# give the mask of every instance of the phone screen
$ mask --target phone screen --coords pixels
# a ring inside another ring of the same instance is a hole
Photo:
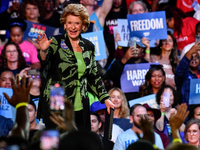
[[[195,39],[195,43],[199,42],[200,40],[200,35],[196,34]]]
[[[51,100],[50,105],[50,109],[53,111],[59,111],[57,112],[64,110],[65,106],[64,101],[64,88],[58,83],[53,84],[55,85],[50,86],[50,102]]]
[[[41,142],[40,143],[41,149],[46,150],[53,149],[57,149],[59,144],[59,132],[56,130],[45,130],[44,132],[43,130],[40,140]]]
[[[170,93],[168,93],[164,92],[163,95],[163,102],[165,105],[165,107],[169,107],[170,97]]]

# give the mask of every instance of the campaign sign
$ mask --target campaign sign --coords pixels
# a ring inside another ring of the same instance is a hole
[[[130,33],[128,25],[128,23],[127,19],[118,19],[118,23],[117,27],[113,27],[114,33],[114,39],[116,35],[116,33],[119,33],[121,40],[122,41],[118,41],[118,45],[124,47],[128,47],[128,41],[133,39],[134,38],[130,39]],[[141,43],[138,45],[143,45],[142,47],[145,47],[145,45],[142,44],[142,40],[141,38],[137,38],[135,41],[138,43]],[[150,47],[155,47],[155,41],[157,40],[149,40]]]
[[[138,64],[126,64],[123,71],[120,79],[121,87],[122,91],[125,93],[133,92],[137,92],[139,91],[139,87],[145,82],[145,76],[149,69],[151,64],[156,64],[154,63],[140,63]]]
[[[200,79],[191,79],[190,82],[190,93],[189,100],[189,104],[200,104]]]
[[[134,105],[135,104],[142,104],[142,105],[146,103],[152,108],[154,108],[158,109],[159,107],[156,101],[156,94],[153,94],[139,98],[135,99],[129,101],[129,105],[130,107]]]
[[[99,60],[107,58],[106,52],[104,39],[103,35],[103,31],[95,31],[97,32],[93,32],[85,33],[81,34],[82,37],[87,39],[92,42],[95,46],[95,60]]]
[[[130,33],[130,37],[136,37],[140,38],[145,37],[149,39],[149,40],[156,39],[167,39],[167,31],[166,20],[165,11],[157,11],[159,12],[154,12],[139,14],[135,14],[127,15],[128,22]]]
[[[15,119],[15,114],[16,112],[14,107],[10,105],[5,97],[4,98],[3,92],[6,93],[10,98],[13,94],[13,93],[12,89],[8,88],[0,88],[0,99],[1,103],[0,108],[0,115],[6,117],[6,118],[10,118],[15,120],[14,117]]]
[[[117,30],[120,35],[121,39],[121,41],[118,41],[118,45],[120,46],[127,47],[128,42],[130,38],[130,33],[128,25],[128,23],[127,19],[118,19],[117,23],[118,22],[117,28],[119,28]]]
[[[23,39],[24,41],[30,39],[35,42],[36,42],[35,40],[37,39],[37,35],[39,35],[39,33],[45,33],[47,36],[48,39],[50,36],[53,36],[56,29],[56,28],[48,26],[41,24],[35,23],[28,21],[26,21],[27,25],[27,28],[25,32],[24,31],[24,35]]]

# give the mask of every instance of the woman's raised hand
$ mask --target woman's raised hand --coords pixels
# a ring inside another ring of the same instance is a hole
[[[50,44],[52,40],[53,39],[48,40],[46,34],[44,33],[40,33],[40,37],[39,35],[37,35],[38,39],[36,39],[36,41],[39,45],[41,50],[45,51],[50,45]]]

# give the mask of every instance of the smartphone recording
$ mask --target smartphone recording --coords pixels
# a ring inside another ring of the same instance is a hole
[[[57,111],[57,112],[61,111],[65,109],[64,100],[64,96],[65,94],[63,86],[62,87],[59,83],[55,83],[55,84],[50,86],[50,109],[53,111]]]
[[[40,139],[41,143],[40,141],[41,144],[40,145],[41,149],[46,150],[50,150],[57,149],[59,144],[59,132],[56,130],[47,130],[43,131]]]

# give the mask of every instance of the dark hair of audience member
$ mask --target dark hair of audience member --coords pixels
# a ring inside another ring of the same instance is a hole
[[[35,111],[38,111],[36,110],[36,106],[34,102],[35,101],[30,100],[29,103],[31,105],[34,107]]]
[[[102,122],[101,121],[101,119],[99,115],[95,112],[90,112],[90,115],[93,115],[97,117],[98,123]]]
[[[172,49],[169,57],[170,63],[171,64],[173,73],[175,73],[175,70],[179,62],[178,55],[177,43],[176,39],[170,31],[167,31],[167,35],[168,33],[169,37],[170,35],[173,41],[173,47]],[[158,50],[157,50],[158,52],[158,54],[161,58],[162,56],[161,54],[162,52],[160,48],[161,47],[163,46],[163,41],[165,40],[160,40],[158,47],[157,45]]]
[[[173,143],[169,145],[165,150],[198,150],[198,148],[192,145],[181,143]]]
[[[19,46],[17,46],[19,45],[13,42],[7,42],[4,47],[1,53],[2,63],[1,69],[2,68],[4,70],[9,69],[7,65],[7,60],[5,56],[7,46],[10,45],[14,45],[16,47],[18,54],[18,71],[20,71],[25,68],[27,67],[25,60],[25,58],[23,56]]]
[[[173,17],[174,19],[174,27],[176,32],[177,30],[178,34],[179,35],[181,34],[181,30],[182,24],[183,26],[182,19],[183,19],[189,16],[180,9],[176,7],[172,6],[167,6],[167,8],[166,6],[164,10],[166,13],[166,18],[169,19]]]
[[[62,138],[60,139],[59,146],[58,150],[65,150],[63,149],[70,150],[103,150],[103,146],[99,137],[100,136],[93,132],[79,131],[72,131],[70,132]]]
[[[189,120],[193,118],[194,118],[194,112],[196,108],[200,107],[200,104],[193,104],[195,105],[190,105],[189,107],[189,111],[188,120]]]
[[[29,142],[27,140],[20,136],[15,136],[17,135],[13,136],[9,136],[7,139],[7,145],[10,146],[15,145],[19,146],[20,150],[28,150]]]
[[[176,90],[171,86],[169,85],[165,85],[161,87],[158,91],[156,95],[156,101],[159,106],[160,104],[161,95],[163,94],[163,93],[165,89],[169,88],[172,92],[174,97],[174,101],[172,105],[173,109],[176,105],[177,107],[178,102],[178,98]]]
[[[134,104],[132,107],[131,105],[130,112],[131,117],[133,112],[134,112],[135,108],[138,108],[136,107],[141,106],[145,108],[146,109],[143,105],[139,104]]]
[[[151,78],[154,71],[159,71],[160,69],[164,77],[165,75],[165,71],[163,70],[163,66],[161,65],[151,65],[150,69],[148,71],[145,76],[145,82],[144,84],[140,86],[139,91],[139,93],[141,97],[144,96],[148,95],[153,94],[153,91],[151,83]],[[162,86],[165,85],[165,79],[162,85]]]
[[[40,21],[44,19],[45,15],[45,10],[43,4],[43,2],[38,0],[24,0],[20,5],[19,13],[20,17],[21,18],[25,20],[26,20],[26,15],[25,17],[26,11],[25,9],[27,4],[30,4],[38,7],[40,16],[39,16],[38,20]]]
[[[187,123],[186,122],[184,133],[185,140],[188,141],[187,132],[191,125],[196,124],[198,125],[199,131],[200,129],[200,120],[195,118],[190,119]],[[199,140],[200,140],[200,139],[199,138]]]

